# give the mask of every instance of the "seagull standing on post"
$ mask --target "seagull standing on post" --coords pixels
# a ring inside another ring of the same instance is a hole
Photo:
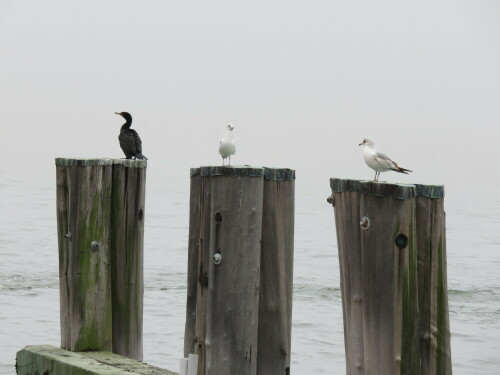
[[[374,148],[374,144],[372,140],[366,138],[358,145],[363,146],[363,156],[366,164],[376,172],[375,175],[374,181],[377,182],[381,172],[385,172],[390,170],[395,171],[401,173],[407,174],[412,171],[398,166],[398,164],[390,159],[387,155],[379,152]]]
[[[229,160],[229,167],[230,165],[230,161],[231,155],[234,155],[236,151],[235,143],[233,137],[233,133],[234,125],[231,123],[227,125],[227,131],[224,137],[221,139],[219,148],[219,152],[223,159],[223,167],[225,164],[225,159],[228,158]]]

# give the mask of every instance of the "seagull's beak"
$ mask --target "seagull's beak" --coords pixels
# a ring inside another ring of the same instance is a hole
[[[364,144],[365,143],[363,142],[358,145],[360,146]]]
[[[117,112],[114,113],[116,114],[121,115],[121,113]]]

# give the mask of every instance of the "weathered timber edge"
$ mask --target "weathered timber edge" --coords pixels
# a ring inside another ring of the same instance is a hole
[[[204,166],[196,168],[191,168],[190,172],[190,176],[193,177],[200,174],[203,177],[213,176],[246,177],[264,177],[265,180],[286,181],[290,181],[295,180],[295,170],[283,168],[254,167],[245,165],[246,166]]]
[[[364,195],[377,196],[390,196],[397,199],[407,200],[418,196],[422,196],[427,198],[436,199],[444,198],[444,185],[438,185],[406,184],[397,184],[359,180],[333,178],[329,179],[332,192],[337,193],[349,191],[358,192]]]
[[[89,166],[112,165],[121,165],[132,168],[147,168],[147,161],[145,160],[120,159],[94,158],[84,159],[68,158],[55,158],[55,166]]]
[[[36,346],[28,346],[17,352],[16,359],[16,371],[17,375],[32,375],[36,374],[59,375],[158,375],[177,375],[179,374],[153,366],[122,356],[109,352],[74,352],[68,351],[49,345],[38,345]]]

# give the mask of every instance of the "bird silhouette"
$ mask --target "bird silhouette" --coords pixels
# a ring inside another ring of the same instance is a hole
[[[130,129],[132,122],[132,116],[127,112],[114,112],[122,117],[127,121],[122,126],[118,137],[121,149],[122,149],[127,159],[139,159],[148,160],[142,153],[142,142],[138,134],[134,129]]]

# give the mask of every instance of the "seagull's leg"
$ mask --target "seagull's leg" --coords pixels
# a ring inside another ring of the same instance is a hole
[[[229,164],[228,164],[230,167],[230,160],[231,156],[229,156]]]
[[[223,166],[225,166],[225,158],[223,156]]]
[[[377,171],[375,171],[375,176],[373,181],[376,182],[377,180]]]

